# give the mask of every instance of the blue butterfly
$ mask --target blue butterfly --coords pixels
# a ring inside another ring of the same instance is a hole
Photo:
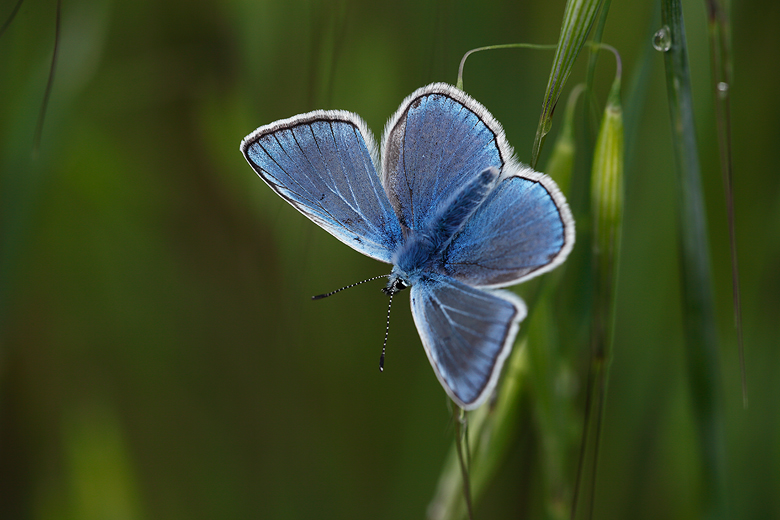
[[[385,127],[380,155],[371,132],[359,115],[344,111],[314,111],[260,127],[242,141],[240,149],[253,169],[281,197],[336,238],[365,255],[393,265],[385,291],[390,296],[410,286],[412,314],[427,355],[442,386],[456,404],[467,411],[476,408],[491,394],[527,310],[523,301],[511,292],[495,290],[547,272],[563,262],[574,245],[574,221],[563,195],[552,179],[516,162],[501,126],[481,104],[451,85],[435,83],[419,89],[406,98]]]

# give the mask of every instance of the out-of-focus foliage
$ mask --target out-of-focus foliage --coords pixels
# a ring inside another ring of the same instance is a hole
[[[408,93],[432,80],[454,83],[460,56],[473,47],[509,42],[556,43],[565,2],[256,2],[125,2],[72,0],[63,3],[59,59],[39,153],[32,157],[33,139],[54,41],[54,0],[26,0],[0,40],[0,519],[421,518],[433,493],[453,436],[447,400],[421,348],[405,298],[396,298],[384,374],[378,372],[387,301],[376,282],[315,303],[309,297],[390,269],[361,256],[317,228],[264,186],[237,151],[240,140],[257,126],[319,107],[357,111],[379,136],[385,121]],[[677,251],[676,184],[661,53],[653,52],[639,111],[627,87],[625,197],[613,364],[602,439],[595,509],[597,518],[692,518],[702,486],[685,358]],[[780,517],[780,377],[780,181],[775,163],[780,103],[777,96],[780,11],[772,1],[732,6],[734,80],[731,88],[736,208],[750,409],[742,409],[731,296],[728,235],[717,151],[704,3],[684,3],[718,319],[731,518]],[[552,52],[505,50],[474,55],[467,65],[463,84],[503,125],[521,160],[528,163]],[[510,452],[477,508],[477,518],[542,517],[540,452],[543,436],[525,402]],[[628,87],[661,20],[654,20],[653,2],[612,2],[603,38],[623,56],[624,86]],[[558,322],[554,306],[549,317],[568,350],[582,349],[582,362],[562,386],[581,395],[589,346],[580,323]],[[588,286],[568,285],[563,275],[556,301],[568,316],[587,315]],[[596,73],[596,99],[604,101],[615,70],[603,56]],[[569,191],[576,219],[583,213],[589,192],[574,173]],[[591,145],[578,128],[577,169],[588,169]],[[581,57],[566,90],[585,77],[585,62]],[[11,13],[17,0],[0,2],[0,20]],[[578,241],[571,259],[589,255]],[[578,219],[578,231],[588,232],[588,219]],[[538,164],[544,164],[553,147],[547,146]],[[554,123],[550,143],[562,124]]]

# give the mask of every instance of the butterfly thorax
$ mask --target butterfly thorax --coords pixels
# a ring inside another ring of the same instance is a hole
[[[383,290],[387,295],[392,295],[418,282],[423,272],[430,272],[434,267],[441,252],[426,234],[411,234],[396,252],[393,259],[394,267],[389,277],[388,284]]]

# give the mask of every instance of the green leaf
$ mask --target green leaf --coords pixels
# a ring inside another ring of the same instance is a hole
[[[599,457],[598,457],[607,392],[614,334],[615,298],[623,213],[624,139],[623,113],[620,99],[621,67],[619,58],[616,52],[618,72],[612,86],[603,114],[595,147],[591,172],[591,206],[593,213],[593,265],[594,287],[593,318],[591,329],[591,364],[588,378],[586,411],[584,421],[577,480],[572,503],[573,511],[571,517],[575,518],[581,492],[585,478],[584,467],[591,464],[591,472],[588,478],[590,519],[593,515],[593,501]],[[591,442],[589,433],[592,429],[594,434]]]
[[[566,5],[559,39],[542,105],[542,109],[532,151],[531,167],[535,169],[546,135],[551,130],[553,113],[564,85],[583,46],[586,38],[598,11],[600,0],[569,0]]]

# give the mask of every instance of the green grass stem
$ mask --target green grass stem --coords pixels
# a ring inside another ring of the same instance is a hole
[[[573,171],[576,148],[574,125],[575,108],[579,97],[585,89],[585,84],[577,84],[570,92],[561,129],[544,170],[545,173],[554,179],[563,193],[568,194]]]
[[[743,405],[746,409],[748,405],[748,394],[745,368],[740,289],[740,282],[736,238],[733,193],[733,171],[731,125],[730,90],[732,82],[731,36],[729,15],[724,5],[715,0],[706,0],[710,46],[712,84],[721,168],[727,212],[732,273],[732,291],[740,366]]]
[[[589,146],[593,141],[593,136],[598,132],[599,112],[593,88],[597,61],[599,54],[599,44],[601,44],[604,30],[609,10],[611,4],[611,0],[604,0],[603,4],[600,9],[598,19],[595,25],[590,42],[591,43],[585,82],[587,90],[587,105],[589,112],[589,124],[587,127],[586,142]]]
[[[518,48],[542,50],[555,50],[557,45],[520,43],[513,43],[511,44],[503,44],[487,46],[471,49],[464,54],[459,65],[458,74],[456,85],[457,88],[463,90],[463,74],[466,60],[471,55],[477,52],[491,50]]]
[[[686,350],[689,383],[702,463],[701,474],[703,490],[702,507],[705,518],[726,518],[723,480],[725,475],[724,431],[721,398],[719,393],[720,375],[713,292],[711,281],[708,238],[695,129],[690,75],[681,0],[662,0],[662,22],[669,32],[671,44],[664,54],[668,99],[673,145],[678,181],[678,207],[680,260]]]
[[[588,483],[590,489],[587,518],[593,518],[596,477],[599,459],[598,455],[606,400],[614,334],[615,301],[623,212],[624,133],[622,107],[620,98],[621,78],[621,68],[619,56],[615,53],[617,60],[617,71],[602,118],[593,157],[591,189],[591,207],[594,214],[593,257],[594,290],[593,309],[593,320],[591,328],[591,362],[586,397],[587,401],[576,484],[572,500],[571,519],[576,518],[586,463],[591,467]],[[592,453],[591,458],[586,458],[586,453]],[[593,429],[593,437],[588,433]],[[591,412],[595,410],[595,417]]]
[[[517,424],[521,392],[528,368],[527,339],[521,330],[522,338],[518,340],[506,364],[505,372],[495,399],[468,414],[468,466],[470,473],[470,503],[476,504],[499,466],[513,438]],[[465,518],[471,505],[467,505],[463,495],[463,457],[458,456],[460,440],[456,440],[444,465],[434,497],[429,505],[427,516],[429,520],[440,520]],[[460,435],[460,426],[455,436]],[[454,421],[461,421],[456,416]]]

